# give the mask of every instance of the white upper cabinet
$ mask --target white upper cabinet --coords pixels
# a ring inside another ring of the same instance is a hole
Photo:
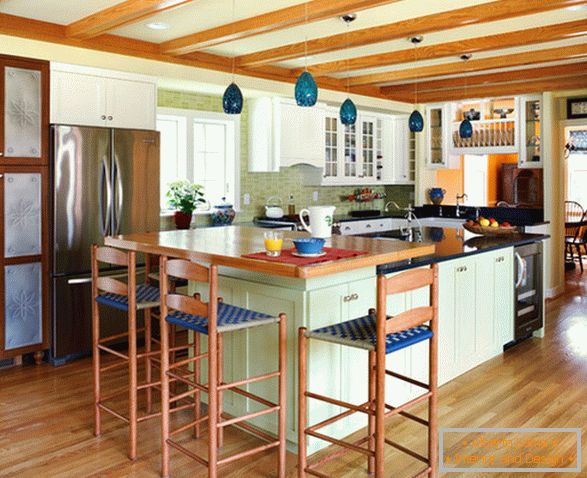
[[[156,128],[156,93],[157,83],[155,78],[99,69],[52,63],[51,88],[51,123],[153,130]]]
[[[311,107],[300,107],[291,99],[277,98],[258,98],[250,100],[248,105],[249,115],[249,172],[276,172],[281,167],[287,167],[299,164],[304,164],[316,167],[323,167],[324,157],[323,152],[324,126],[324,107],[321,103]]]
[[[450,122],[450,114],[451,116],[450,104],[431,104],[426,107],[426,116],[425,125],[427,137],[426,146],[426,163],[428,168],[433,169],[445,168],[452,169],[456,169],[460,168],[460,162],[458,156],[451,155],[449,150]]]

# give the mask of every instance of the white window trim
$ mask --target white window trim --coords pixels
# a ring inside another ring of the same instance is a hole
[[[234,198],[233,207],[238,213],[240,209],[240,143],[240,130],[241,122],[240,115],[229,115],[222,113],[196,110],[177,108],[169,108],[159,107],[157,110],[157,115],[181,116],[186,118],[187,130],[187,163],[189,164],[193,161],[194,155],[193,147],[194,143],[193,138],[193,121],[200,119],[213,121],[232,122],[234,126],[234,155],[235,159],[234,164],[233,180],[234,188]],[[210,214],[215,204],[210,204],[210,210],[196,210],[193,214],[200,215]],[[173,212],[163,210],[160,215],[173,215]]]

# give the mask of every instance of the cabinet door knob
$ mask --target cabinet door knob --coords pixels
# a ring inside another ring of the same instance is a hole
[[[106,120],[106,115],[102,115],[101,118],[102,120]]]
[[[108,116],[108,120],[110,121],[114,119],[113,118],[112,116]]]
[[[351,296],[349,295],[347,295],[343,297],[343,301],[345,302],[349,302],[351,300]]]
[[[0,157],[3,157],[3,152],[0,151]]]
[[[359,296],[357,293],[353,293],[352,295],[351,293],[350,300],[356,300],[360,297]]]
[[[0,179],[4,178],[3,177],[3,174],[0,174]]]

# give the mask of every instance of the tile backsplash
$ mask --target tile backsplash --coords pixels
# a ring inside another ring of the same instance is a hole
[[[353,209],[368,208],[383,208],[384,201],[380,200],[371,205],[360,205],[343,201],[341,197],[351,195],[357,188],[353,186],[343,187],[333,187],[303,186],[302,168],[309,166],[296,166],[282,169],[275,173],[249,173],[248,168],[248,123],[247,104],[246,99],[241,117],[240,177],[241,207],[236,219],[239,223],[251,221],[255,216],[263,215],[265,203],[268,197],[276,195],[282,198],[285,209],[291,193],[296,205],[296,211],[313,204],[327,204],[337,206],[336,214],[343,214]],[[218,96],[172,90],[160,89],[158,93],[158,105],[162,107],[188,109],[213,112],[222,112],[222,99]],[[389,200],[394,200],[401,205],[407,205],[410,200],[410,193],[414,190],[413,186],[379,186],[372,188],[376,191],[385,191]],[[205,225],[209,222],[205,215],[196,217],[196,225]],[[244,194],[250,194],[250,204],[245,206],[242,198]],[[313,196],[314,191],[318,191],[318,200],[314,203]]]

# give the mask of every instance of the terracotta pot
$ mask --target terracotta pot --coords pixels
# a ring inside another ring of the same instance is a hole
[[[191,214],[188,214],[181,211],[176,211],[174,216],[176,228],[179,229],[189,229],[191,224],[192,216]]]

